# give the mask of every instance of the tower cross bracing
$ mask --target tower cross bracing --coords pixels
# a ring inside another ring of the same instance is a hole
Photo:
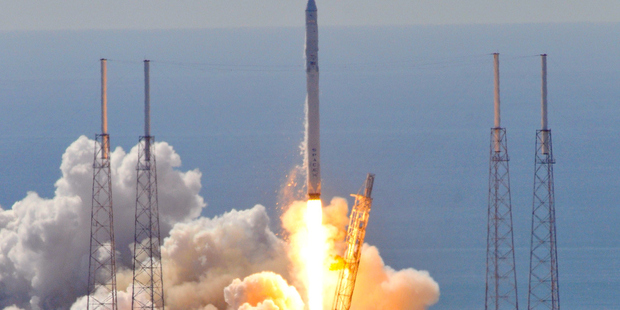
[[[541,54],[542,70],[541,97],[541,130],[536,131],[535,164],[532,217],[528,301],[528,310],[542,309],[559,310],[560,304],[558,270],[555,207],[554,184],[553,166],[555,162],[552,145],[551,131],[548,127],[547,110],[547,69],[546,54]]]

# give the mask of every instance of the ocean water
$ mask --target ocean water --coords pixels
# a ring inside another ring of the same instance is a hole
[[[620,219],[619,119],[620,43],[616,38],[620,24],[538,24],[528,25],[377,27],[320,27],[321,109],[323,193],[324,200],[357,192],[368,172],[376,173],[373,204],[366,241],[378,247],[386,263],[392,267],[428,270],[441,287],[440,301],[430,309],[479,309],[484,306],[489,135],[492,124],[492,52],[500,52],[502,125],[507,128],[510,162],[519,301],[522,308],[527,305],[527,281],[535,132],[540,126],[540,53],[548,53],[549,121],[553,134],[561,305],[566,309],[620,309],[620,230],[616,222]],[[181,156],[184,170],[198,168],[203,173],[201,193],[209,205],[203,215],[214,216],[234,208],[245,209],[261,203],[269,209],[277,229],[278,193],[291,170],[302,162],[299,145],[303,138],[305,79],[303,64],[303,28],[238,29],[153,31],[0,32],[0,198],[0,205],[6,209],[32,191],[51,198],[63,150],[82,134],[92,137],[99,131],[99,58],[108,57],[110,130],[112,145],[128,149],[136,143],[142,129],[142,58],[151,58],[152,130],[157,140],[169,142]]]

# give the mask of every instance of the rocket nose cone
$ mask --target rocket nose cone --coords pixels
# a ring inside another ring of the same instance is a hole
[[[308,2],[306,11],[317,11],[317,9],[316,4],[314,0],[309,0]]]

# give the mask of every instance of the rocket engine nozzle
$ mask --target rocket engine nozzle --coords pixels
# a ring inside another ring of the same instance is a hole
[[[308,196],[308,200],[320,200],[320,198],[321,194],[319,193],[309,193]]]

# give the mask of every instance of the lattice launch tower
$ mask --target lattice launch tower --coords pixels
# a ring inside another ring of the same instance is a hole
[[[157,185],[156,164],[154,148],[154,137],[150,135],[150,95],[149,72],[149,60],[144,60],[145,84],[145,135],[140,137],[137,170],[137,184],[135,218],[135,231],[133,265],[133,278],[132,309],[164,309],[163,270],[161,260],[160,236],[157,191]]]
[[[546,54],[542,54],[542,72],[541,129],[536,131],[535,154],[535,167],[534,180],[531,237],[530,266],[528,300],[528,310],[535,309],[542,309],[559,310],[560,306],[558,272],[555,211],[553,166],[555,162],[552,149],[551,129],[548,128],[547,113],[547,73]]]
[[[499,62],[499,54],[494,52],[494,126],[491,130],[488,205],[488,222],[486,272],[486,291],[485,310],[499,310],[518,309],[518,301],[516,279],[511,201],[509,169],[509,159],[507,145],[506,129],[501,127],[500,120]]]
[[[89,261],[89,269],[87,303],[87,310],[117,310],[117,304],[115,250],[111,175],[110,158],[110,142],[107,125],[107,59],[101,59],[101,99],[102,133],[96,135],[93,168],[92,204]]]
[[[347,246],[343,259],[343,267],[340,272],[334,300],[333,310],[349,310],[355,285],[356,278],[359,266],[362,248],[364,242],[365,234],[372,202],[371,196],[375,174],[368,174],[364,184],[358,195],[351,195],[356,197],[354,205],[352,209],[345,242]]]

